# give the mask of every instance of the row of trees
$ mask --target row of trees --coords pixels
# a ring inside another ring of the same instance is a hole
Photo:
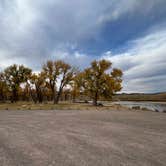
[[[53,101],[56,105],[62,97],[68,94],[72,98],[73,102],[81,96],[85,96],[93,100],[93,104],[97,106],[97,100],[103,98],[110,99],[114,93],[121,90],[122,76],[122,72],[120,69],[112,68],[112,62],[104,60],[97,61],[93,61],[89,67],[81,71],[62,61],[58,60],[59,61],[47,61],[43,66],[41,72],[37,73],[32,72],[32,70],[22,65],[17,65],[15,64],[10,66],[5,69],[0,74],[0,100],[3,101],[9,100],[12,102],[16,102],[19,100],[28,100],[28,101],[32,100],[36,103],[37,102],[41,103],[44,101],[42,100]]]

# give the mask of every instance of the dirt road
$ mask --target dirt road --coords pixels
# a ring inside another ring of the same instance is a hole
[[[166,114],[162,113],[151,112],[113,111],[0,111],[0,166],[81,166],[166,166]]]

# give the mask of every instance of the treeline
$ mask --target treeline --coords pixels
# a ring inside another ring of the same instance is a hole
[[[74,102],[82,96],[87,97],[92,100],[94,105],[98,105],[97,104],[98,99],[111,99],[113,94],[121,90],[122,76],[122,72],[120,69],[112,68],[112,62],[104,60],[97,61],[93,61],[90,66],[82,71],[81,71],[63,61],[60,60],[56,61],[48,61],[43,65],[42,69],[39,73],[35,73],[29,68],[22,65],[12,65],[3,70],[0,74],[0,101],[3,102],[9,101],[13,102],[17,102],[18,100],[31,101],[42,103],[44,101],[53,101],[55,105],[61,100],[66,100],[70,99]]]
[[[162,102],[166,102],[166,92],[162,92],[160,93],[156,93],[152,94],[154,93],[149,94],[139,93],[125,94],[126,93],[115,95],[113,98],[114,100],[119,101],[119,100],[122,101],[153,101]]]

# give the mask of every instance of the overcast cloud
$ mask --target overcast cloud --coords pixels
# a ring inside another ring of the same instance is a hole
[[[69,1],[63,0],[0,0],[0,68],[2,69],[14,63],[20,64],[24,64],[32,68],[36,71],[39,70],[44,62],[49,59],[62,59],[72,64],[83,68],[87,66],[91,60],[96,59],[106,58],[113,61],[115,67],[123,68],[124,72],[124,92],[153,92],[166,91],[166,54],[166,1],[164,0],[108,0],[73,0]]]
[[[107,52],[101,57],[113,61],[114,65],[120,67],[124,72],[124,87],[123,91],[130,92],[155,92],[166,91],[165,84],[166,86],[166,30],[160,30],[162,31],[153,32],[153,31],[149,34],[142,38],[130,42],[131,48],[127,50],[123,53],[114,55],[110,52]]]

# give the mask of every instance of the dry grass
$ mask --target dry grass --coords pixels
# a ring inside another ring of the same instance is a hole
[[[0,110],[116,110],[125,109],[127,109],[119,105],[112,105],[112,104],[105,106],[99,107],[92,106],[91,104],[83,103],[79,103],[65,102],[61,102],[58,104],[48,103],[38,104],[40,103],[35,104],[31,102],[19,102],[15,103],[0,103]]]
[[[159,93],[157,94],[118,94],[113,97],[113,98],[116,102],[118,100],[125,101],[155,101],[162,102],[166,101],[166,93]]]

